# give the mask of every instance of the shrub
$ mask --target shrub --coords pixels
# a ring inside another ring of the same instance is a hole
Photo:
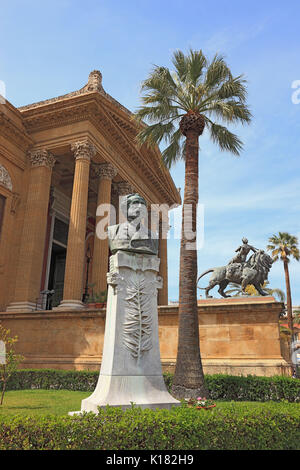
[[[254,376],[233,376],[218,374],[214,375],[205,375],[206,385],[212,399],[217,400],[253,401],[258,401],[263,402],[271,400],[276,401],[286,400],[290,402],[300,402],[300,381],[289,377],[279,376],[270,377]]]
[[[300,380],[281,376],[268,377],[254,376],[232,376],[220,374],[205,376],[206,385],[210,395],[213,400],[258,401],[262,402],[271,400],[276,401],[286,400],[290,402],[300,402]],[[7,390],[36,389],[61,389],[77,391],[94,391],[99,375],[99,371],[72,371],[45,369],[36,370],[26,369],[21,370],[17,370],[10,378],[7,385]],[[167,372],[164,377],[168,390],[171,390],[173,375]]]
[[[266,409],[240,408],[233,404],[224,409],[216,408],[212,411],[198,410],[182,407],[165,410],[155,410],[135,408],[123,411],[119,408],[108,407],[100,410],[97,416],[91,413],[69,417],[38,417],[15,418],[11,420],[3,420],[0,424],[0,450],[7,450],[72,450],[222,450],[276,450],[300,449],[300,430],[299,425],[300,411],[297,407],[287,404],[266,405]]]
[[[16,371],[10,379],[7,386],[7,390],[42,389],[47,389],[79,391],[93,391],[96,385],[98,379],[99,373],[98,371],[75,371],[65,370],[43,369],[24,369]]]

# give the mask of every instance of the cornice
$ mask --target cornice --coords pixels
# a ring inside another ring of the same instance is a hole
[[[160,186],[169,191],[173,203],[177,205],[181,205],[181,197],[168,170],[163,164],[160,151],[158,146],[151,148],[144,146],[138,149],[135,139],[139,130],[139,127],[137,123],[133,118],[134,115],[130,111],[115,100],[109,95],[109,101],[104,99],[108,97],[102,94],[97,98],[101,103],[101,109],[104,109],[107,115],[114,124],[121,130],[123,134],[143,160],[144,164],[144,169],[152,168],[150,174],[153,175],[153,170],[156,171],[155,175],[160,184]]]
[[[13,120],[8,117],[4,112],[0,110],[0,134],[6,138],[11,142],[16,145],[21,149],[26,151],[29,146],[33,144],[32,138],[28,135],[26,131],[21,129],[15,124]]]
[[[108,100],[107,95],[92,91],[92,92],[74,94],[36,104],[32,107],[19,108],[26,128],[29,133],[34,133],[39,131],[66,125],[87,120],[91,122],[108,141],[126,161],[132,169],[138,168],[156,190],[158,194],[162,193],[169,204],[175,203],[180,204],[180,196],[168,171],[162,167],[160,160],[160,151],[155,151],[138,149],[134,140],[137,130],[137,124],[131,119],[132,114],[120,105],[112,99]]]
[[[58,127],[69,124],[86,120],[97,110],[97,104],[91,93],[52,102],[37,107],[25,109],[23,110],[20,108],[26,130],[31,134],[40,131]]]
[[[131,165],[133,169],[137,167],[141,170],[141,172],[153,186],[159,194],[163,194],[165,199],[170,204],[179,203],[181,202],[179,194],[167,169],[164,175],[162,175],[162,171],[156,156],[152,159],[147,159],[145,162],[145,156],[141,149],[138,149],[132,136],[129,136],[125,129],[124,129],[116,122],[108,111],[106,107],[102,105],[100,108],[102,116],[104,115],[106,119],[96,119],[94,124],[101,132],[106,134],[106,138],[113,138],[120,154],[124,154],[125,159],[127,155],[127,162]],[[101,123],[101,129],[99,129],[99,120]],[[157,172],[153,172],[154,168]],[[167,181],[169,184],[165,185]],[[101,97],[97,99],[103,99]]]

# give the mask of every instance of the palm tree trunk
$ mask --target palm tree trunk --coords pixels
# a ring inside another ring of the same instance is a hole
[[[287,305],[288,327],[291,331],[293,336],[293,324],[292,313],[292,309],[291,292],[289,274],[287,258],[283,260],[284,265],[285,279],[286,285]]]
[[[180,258],[179,301],[179,313],[178,344],[177,359],[173,384],[172,389],[173,394],[178,398],[208,396],[207,392],[204,386],[204,378],[200,353],[199,338],[198,310],[197,307],[197,260],[196,237],[196,223],[198,196],[198,154],[199,148],[197,132],[189,131],[186,135],[185,182],[184,199],[183,204]]]

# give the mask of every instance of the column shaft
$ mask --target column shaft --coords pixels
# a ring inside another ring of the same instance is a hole
[[[161,220],[160,219],[159,228],[159,246],[160,268],[159,273],[163,280],[163,287],[158,292],[158,305],[168,305],[168,275],[167,252],[167,232],[164,228]]]
[[[40,295],[40,288],[46,230],[52,168],[55,162],[54,157],[45,150],[40,150],[30,153],[31,165],[27,198],[19,256],[19,260],[16,278],[16,284],[14,300],[7,308],[8,312],[17,310],[28,311],[34,310]]]
[[[108,271],[108,263],[109,251],[108,240],[107,238],[103,239],[97,236],[97,230],[96,231],[94,241],[93,261],[92,270],[92,278],[94,286],[93,289],[94,293],[99,293],[107,290],[107,284],[106,275]],[[99,178],[97,204],[97,208],[102,205],[111,205],[111,195],[112,179],[117,173],[113,166],[107,162],[98,166],[96,173]],[[96,216],[96,229],[97,229],[97,225],[104,216],[110,222],[110,213],[106,214],[103,216]]]
[[[89,176],[90,162],[91,157],[95,152],[94,147],[87,141],[75,143],[72,147],[76,159],[73,186],[68,239],[64,284],[64,289],[63,300],[58,308],[83,308],[82,300],[83,292],[83,280],[85,256],[85,248],[86,226],[87,211]]]

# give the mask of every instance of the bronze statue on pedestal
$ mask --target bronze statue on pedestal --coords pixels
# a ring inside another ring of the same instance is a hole
[[[243,244],[236,251],[237,253],[226,266],[223,266],[209,269],[200,275],[197,281],[197,284],[202,277],[211,272],[213,273],[210,279],[209,284],[205,289],[206,298],[211,298],[209,291],[214,287],[219,285],[218,293],[224,298],[231,297],[223,291],[231,281],[242,286],[242,292],[246,295],[245,290],[248,284],[252,284],[261,296],[269,295],[262,289],[263,283],[267,280],[268,274],[274,260],[263,250],[260,250],[248,244],[248,239],[242,238]],[[254,251],[248,260],[246,258],[250,251]]]

